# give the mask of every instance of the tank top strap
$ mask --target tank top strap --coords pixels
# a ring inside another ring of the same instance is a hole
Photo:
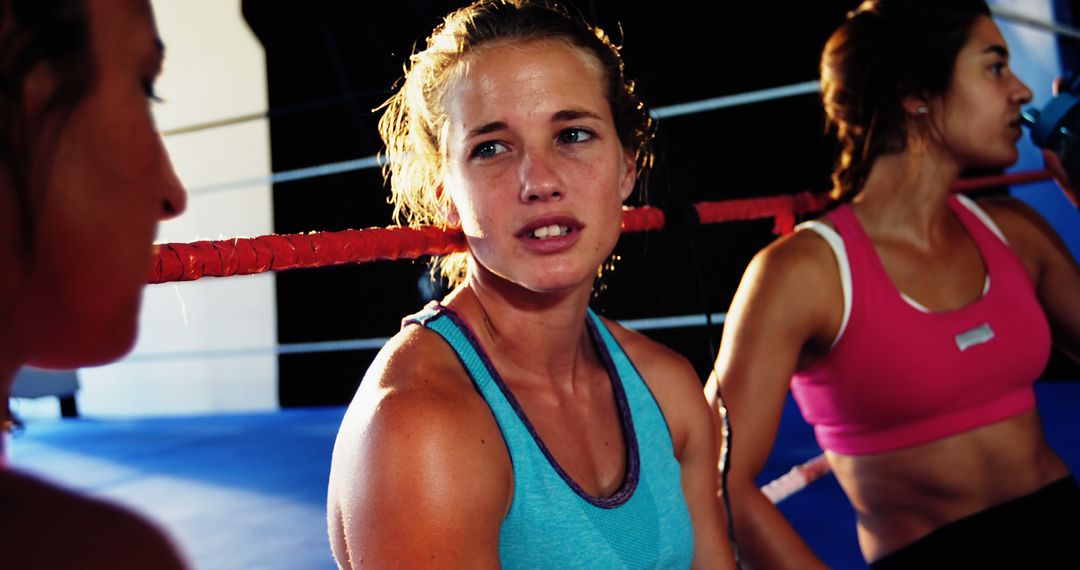
[[[836,230],[844,239],[845,244],[849,249],[854,245],[861,245],[862,242],[869,242],[868,237],[850,205],[846,204],[842,204],[826,214],[826,218],[832,222]],[[849,246],[848,242],[857,242]]]
[[[851,293],[850,304],[851,315],[865,307],[867,303],[873,303],[873,299],[889,299],[891,283],[872,242],[850,205],[842,204],[828,213],[826,217],[832,222],[842,241],[847,259]]]
[[[628,431],[626,439],[628,458],[636,462],[639,456],[637,434],[667,434],[666,438],[659,438],[653,444],[673,453],[668,425],[651,391],[644,381],[636,367],[598,315],[589,309],[589,325],[593,330],[593,337],[599,339],[603,346],[597,351],[609,369],[614,371],[623,393],[616,392],[616,397],[624,397],[623,413],[628,415],[623,419]],[[635,464],[629,473],[636,473],[638,468]]]
[[[420,311],[403,319],[402,325],[416,324],[424,327],[440,335],[452,348],[471,379],[476,389],[487,402],[504,433],[508,446],[525,445],[532,437],[521,423],[514,404],[508,400],[496,380],[497,373],[472,331],[456,312],[436,301],[432,301]]]
[[[451,309],[435,302],[402,322],[406,324],[418,324],[440,335],[453,349],[494,416],[509,451],[514,474],[514,494],[500,530],[500,559],[503,569],[534,568],[542,560],[548,568],[627,568],[690,567],[693,551],[693,532],[681,486],[680,468],[672,450],[671,438],[657,405],[635,367],[601,320],[590,310],[585,322],[597,354],[608,371],[621,417],[627,450],[627,471],[621,487],[609,497],[592,497],[574,482],[551,455],[465,321]]]
[[[850,205],[842,204],[825,215],[827,219],[833,223],[837,233],[841,236],[848,258],[863,259],[872,254],[876,255],[872,243]]]

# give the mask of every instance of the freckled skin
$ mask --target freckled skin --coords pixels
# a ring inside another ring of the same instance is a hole
[[[620,233],[622,203],[634,188],[636,173],[632,153],[620,145],[596,61],[562,41],[496,42],[470,52],[468,71],[453,84],[445,99],[447,117],[443,187],[453,202],[452,221],[460,223],[467,241],[471,269],[465,283],[441,301],[466,321],[552,455],[577,484],[594,496],[610,496],[624,479],[626,452],[611,384],[584,325],[597,268],[612,251]],[[495,419],[455,354],[436,332],[408,326],[391,340],[372,364],[345,418],[335,446],[328,500],[330,538],[339,566],[356,569],[360,560],[373,567],[498,568],[500,527],[509,510],[515,484],[513,466]],[[700,392],[700,382],[686,360],[646,338],[609,322],[608,326],[652,390],[668,422],[694,529],[695,568],[735,568],[716,500],[715,468],[718,452],[710,410]],[[555,225],[560,232],[539,245],[532,236],[534,230]]]

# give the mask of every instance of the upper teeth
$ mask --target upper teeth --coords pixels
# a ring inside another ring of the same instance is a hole
[[[533,230],[531,235],[537,239],[544,239],[550,237],[558,237],[563,236],[569,233],[569,228],[565,226],[555,225],[541,227]]]

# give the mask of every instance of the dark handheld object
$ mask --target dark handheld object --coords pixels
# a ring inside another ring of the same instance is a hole
[[[1032,140],[1037,147],[1050,150],[1058,156],[1064,168],[1071,178],[1080,174],[1080,74],[1071,74],[1062,80],[1059,92],[1042,109],[1030,108],[1022,112],[1022,123],[1030,129]]]

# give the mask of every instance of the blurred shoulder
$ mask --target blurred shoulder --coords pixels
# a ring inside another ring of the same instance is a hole
[[[1029,265],[1029,269],[1034,273],[1048,260],[1069,257],[1067,247],[1050,224],[1033,208],[1021,200],[1008,196],[995,197],[977,199],[976,203],[990,218],[999,229],[1012,249]]]
[[[737,328],[744,324],[787,323],[794,326],[799,322],[814,323],[828,321],[829,311],[841,302],[840,267],[837,254],[822,235],[813,230],[802,229],[776,240],[758,252],[747,266],[728,315],[728,324],[735,323]],[[811,329],[821,328],[815,325]]]
[[[78,568],[93,569],[134,568],[177,569],[186,567],[177,549],[161,529],[142,517],[120,506],[67,490],[35,477],[12,470],[0,470],[0,557],[15,568]]]
[[[1037,211],[1029,205],[1021,200],[1010,196],[994,196],[974,200],[977,206],[986,213],[1005,235],[1009,242],[1013,241],[1013,236],[1020,238],[1029,237],[1028,234],[1036,233],[1041,234],[1054,233],[1053,229]]]
[[[831,276],[835,271],[836,265],[834,252],[824,237],[816,231],[808,229],[801,229],[788,235],[779,238],[757,253],[750,264],[750,268],[767,272],[773,276],[781,277],[789,275],[795,277],[807,275],[811,276],[827,273]],[[828,220],[822,218],[819,222],[829,231],[835,233],[835,229]]]

